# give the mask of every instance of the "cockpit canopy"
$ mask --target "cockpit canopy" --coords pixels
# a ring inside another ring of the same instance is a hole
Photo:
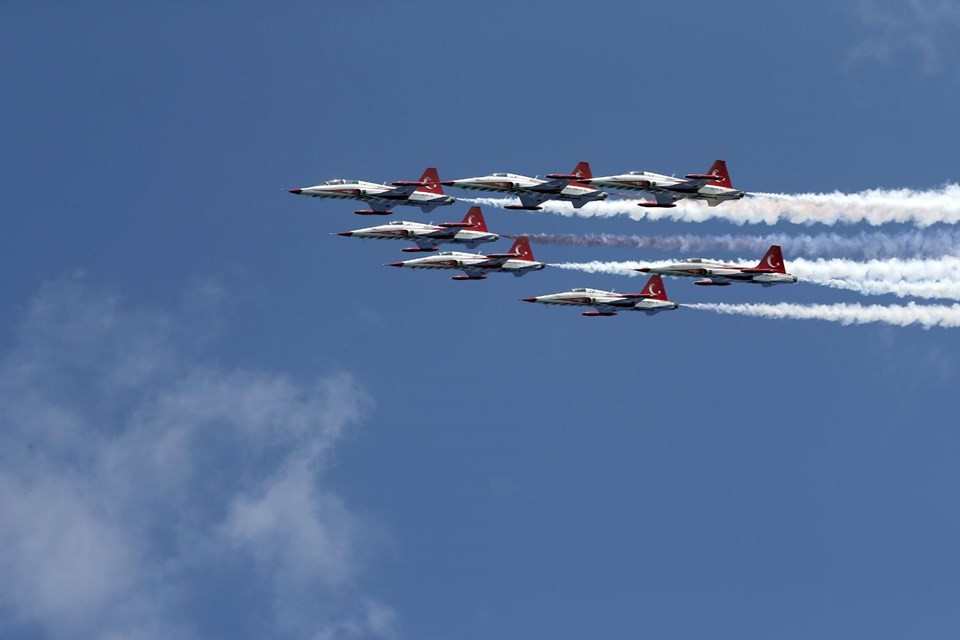
[[[322,183],[325,185],[341,185],[345,184],[356,183],[358,180],[336,179],[332,179]]]
[[[590,293],[597,294],[608,293],[606,292],[590,288],[575,288],[571,290],[571,292],[584,293]]]

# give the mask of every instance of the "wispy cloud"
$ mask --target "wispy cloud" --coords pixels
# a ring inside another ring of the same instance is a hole
[[[848,61],[853,65],[868,61],[886,63],[902,55],[916,56],[921,70],[928,75],[934,75],[942,71],[947,63],[952,63],[960,52],[960,5],[954,0],[852,0],[853,13],[860,26],[859,38],[849,51]]]
[[[0,634],[40,630],[46,637],[250,637],[381,638],[395,636],[395,613],[361,587],[363,567],[383,541],[378,527],[355,514],[325,482],[325,471],[339,438],[362,419],[372,401],[348,373],[303,381],[281,373],[224,368],[195,355],[195,345],[186,339],[191,318],[129,308],[118,298],[73,277],[47,285],[28,305],[12,347],[0,357],[0,422],[5,436],[0,461]],[[198,297],[223,295],[216,286],[194,290],[187,307],[203,303]]]

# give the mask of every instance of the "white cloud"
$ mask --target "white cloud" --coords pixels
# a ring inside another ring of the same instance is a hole
[[[952,64],[960,50],[960,5],[954,0],[853,0],[852,5],[854,15],[861,27],[860,38],[849,51],[849,62],[855,64],[867,61],[886,63],[900,56],[909,56],[909,60],[917,62],[924,73],[931,75],[941,72],[947,63]]]
[[[11,350],[0,356],[0,427],[6,436],[0,459],[0,630],[38,629],[47,637],[260,637],[392,637],[395,633],[395,613],[361,588],[363,568],[380,543],[378,528],[355,514],[323,480],[330,455],[345,431],[360,421],[372,401],[346,373],[305,382],[280,373],[227,369],[197,357],[188,337],[193,319],[124,308],[123,302],[76,277],[49,284],[28,304]],[[196,308],[205,291],[218,300],[224,293],[210,284],[191,293],[190,308]]]

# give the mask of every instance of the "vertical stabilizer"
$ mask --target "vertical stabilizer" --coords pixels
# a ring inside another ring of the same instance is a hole
[[[488,230],[484,217],[479,206],[474,206],[469,209],[462,222],[472,225],[468,229],[475,231],[487,232]]]
[[[649,279],[641,293],[641,294],[650,299],[665,301],[668,300],[663,283],[662,278],[659,274],[654,274]]]
[[[433,194],[443,194],[444,192],[439,180],[437,169],[433,167],[429,167],[424,172],[420,179],[420,182],[425,183],[425,186],[419,186],[416,190],[421,192],[425,192]]]
[[[780,245],[772,245],[757,266],[757,268],[766,270],[771,269],[779,273],[786,273],[786,271]]]
[[[518,254],[516,260],[535,261],[527,236],[522,236],[516,239],[509,252],[511,253]]]
[[[725,160],[716,160],[707,173],[718,177],[708,183],[714,186],[718,186],[732,189],[733,188],[726,165]]]
[[[590,166],[588,162],[579,162],[570,174],[577,176],[581,180],[588,180],[592,178],[592,172]]]

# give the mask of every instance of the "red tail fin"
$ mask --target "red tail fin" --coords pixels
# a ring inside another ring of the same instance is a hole
[[[487,232],[488,230],[484,217],[479,206],[473,206],[468,211],[462,222],[471,224],[470,230]]]
[[[733,188],[727,169],[726,164],[724,160],[716,160],[710,168],[707,173],[718,176],[718,178],[710,182],[711,185],[729,188]]]
[[[756,267],[759,269],[772,269],[777,272],[782,273],[786,273],[785,266],[780,245],[772,245]]]
[[[641,293],[652,299],[666,301],[668,300],[661,276],[658,274],[654,274],[649,279]]]
[[[579,162],[570,174],[575,175],[580,179],[592,179],[592,172],[590,166],[588,162]]]
[[[510,253],[514,253],[518,255],[517,260],[535,261],[528,239],[524,235],[516,239],[509,252]]]
[[[418,191],[431,193],[434,194],[444,194],[443,190],[439,180],[437,169],[433,167],[429,167],[424,172],[420,179],[420,182],[426,183],[426,186],[418,187]]]

